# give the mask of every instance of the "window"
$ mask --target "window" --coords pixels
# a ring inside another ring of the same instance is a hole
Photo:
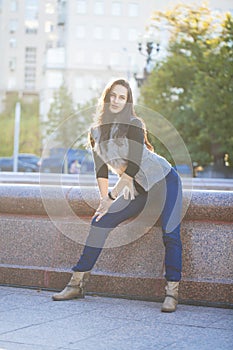
[[[17,43],[16,38],[10,38],[9,43],[10,48],[16,48],[17,47]]]
[[[51,40],[47,40],[46,45],[46,49],[49,49],[54,47],[55,45],[55,41]]]
[[[27,34],[37,34],[37,28],[34,28],[26,27],[25,32]]]
[[[102,39],[103,39],[103,28],[101,27],[95,27],[94,30],[94,38],[99,40]]]
[[[54,6],[52,3],[47,2],[45,5],[45,10],[47,14],[54,14],[55,11]]]
[[[122,4],[119,2],[113,2],[112,5],[112,15],[116,16],[120,16],[122,12]]]
[[[27,63],[31,63],[35,64],[36,62],[36,48],[34,47],[26,47],[25,50],[25,62]]]
[[[26,47],[25,50],[25,62],[24,79],[24,83],[25,89],[32,90],[36,89],[35,88],[36,76],[36,56],[37,52],[35,47]]]
[[[11,33],[15,33],[17,29],[18,25],[18,21],[16,20],[10,20],[9,25],[9,32]]]
[[[76,10],[78,14],[85,14],[87,11],[86,0],[77,0],[76,6]]]
[[[113,27],[111,30],[111,39],[114,40],[120,40],[120,29],[117,27]]]
[[[129,3],[128,12],[130,17],[135,17],[139,16],[139,4],[137,3]]]
[[[76,37],[80,39],[84,38],[85,36],[85,27],[82,25],[78,25],[76,28]]]
[[[9,59],[9,67],[10,71],[15,71],[16,67],[16,59],[17,58],[13,57]]]
[[[97,1],[95,2],[94,13],[97,15],[103,15],[104,13],[104,2],[102,1]]]
[[[66,23],[66,16],[67,8],[66,10],[67,5],[66,0],[59,0],[57,3],[57,9],[56,7],[58,20],[57,22],[58,26],[64,26]]]
[[[25,89],[29,90],[33,90],[35,89],[36,75],[36,67],[34,66],[25,66],[24,77],[24,83]]]
[[[60,38],[62,39],[58,39],[55,41],[54,39],[54,45],[51,47],[55,46],[59,48],[63,48],[65,46],[64,39],[65,38]],[[55,44],[56,42],[56,46]]]
[[[38,24],[38,0],[26,0],[26,4],[25,21],[25,32],[28,34],[36,34],[39,22]]]
[[[33,20],[38,19],[38,0],[26,0],[26,9],[25,18],[28,20]]]
[[[18,1],[16,0],[11,0],[10,5],[10,11],[12,12],[16,12],[18,9]]]
[[[138,34],[136,29],[132,28],[130,30],[129,28],[128,35],[128,40],[131,41],[137,41],[138,38]]]
[[[46,33],[50,33],[54,31],[54,24],[52,22],[48,21],[46,21],[45,24],[45,31]]]

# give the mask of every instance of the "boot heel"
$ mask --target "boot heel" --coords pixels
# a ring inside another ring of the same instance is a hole
[[[165,288],[166,292],[165,299],[162,305],[161,310],[163,312],[172,312],[176,311],[177,306],[178,302],[178,292],[179,282],[167,282],[167,286]]]
[[[75,299],[79,298],[80,299],[85,297],[85,285],[88,280],[90,276],[90,271],[86,272],[74,272],[69,282],[65,288],[60,292],[53,295],[52,298],[55,301],[61,301]]]

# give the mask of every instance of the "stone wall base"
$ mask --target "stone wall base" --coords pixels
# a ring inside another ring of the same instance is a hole
[[[79,258],[89,232],[91,219],[94,210],[98,205],[98,194],[92,187],[86,187],[19,185],[0,185],[0,284],[42,289],[61,290],[70,278],[71,268]],[[232,256],[233,228],[233,191],[193,191],[191,202],[181,224],[181,237],[183,244],[183,266],[179,297],[182,302],[204,305],[210,305],[232,307],[233,303],[233,261]],[[162,237],[162,232],[159,222],[155,223],[155,213],[157,206],[153,201],[145,213],[131,220],[124,222],[111,232],[106,242],[103,250],[94,267],[87,291],[93,294],[150,300],[162,300],[164,296],[164,249]],[[184,202],[188,197],[184,191]]]
[[[94,270],[87,285],[86,294],[102,296],[144,300],[161,302],[164,297],[165,280],[161,278],[145,277],[139,277],[115,274],[104,274]],[[63,270],[43,268],[15,266],[0,265],[1,285],[32,288],[42,290],[60,291],[67,283],[71,276],[70,272]],[[194,281],[182,280],[180,284],[179,297],[179,302],[186,304],[209,306],[229,308],[233,308],[233,285],[225,282],[213,283],[205,281]]]

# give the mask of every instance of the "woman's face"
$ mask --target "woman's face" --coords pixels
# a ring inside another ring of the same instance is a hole
[[[114,86],[113,86],[110,92],[110,97],[109,110],[113,113],[117,113],[121,112],[124,108],[127,102],[128,94],[127,88],[121,85],[116,85]]]

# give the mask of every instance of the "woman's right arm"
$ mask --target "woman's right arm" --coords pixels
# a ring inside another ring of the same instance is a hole
[[[99,221],[103,215],[104,216],[106,214],[109,208],[112,203],[111,199],[108,196],[108,183],[109,185],[108,176],[108,167],[96,153],[92,148],[94,162],[95,166],[95,171],[99,190],[100,198],[100,202],[98,207],[94,215],[96,221]]]
[[[109,198],[108,193],[108,187],[109,183],[108,178],[108,168],[107,166],[95,152],[93,150],[93,155],[94,159],[95,167],[97,181],[100,195],[100,202],[98,207],[94,215],[96,221],[99,221],[107,212],[113,201]]]
[[[97,181],[99,190],[100,196],[101,199],[107,196],[108,196],[108,178],[97,177]]]

